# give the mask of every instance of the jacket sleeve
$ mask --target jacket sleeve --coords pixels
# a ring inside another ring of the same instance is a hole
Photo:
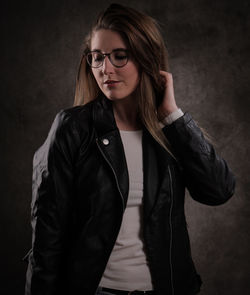
[[[32,247],[28,255],[28,267],[26,275],[25,295],[45,295],[65,294],[63,288],[64,264],[66,261],[64,255],[67,250],[70,231],[70,222],[72,219],[71,213],[73,188],[73,167],[74,159],[79,143],[79,133],[76,127],[76,123],[72,120],[71,116],[64,111],[60,111],[57,115],[53,123],[47,138],[43,145],[37,150],[34,156],[33,161],[32,193],[31,212],[32,240]]]
[[[185,179],[187,189],[188,189],[192,198],[202,203],[209,205],[217,205],[225,203],[234,193],[235,185],[235,178],[224,159],[219,156],[210,142],[206,140],[201,130],[194,121],[189,113],[186,113],[170,125],[164,127],[163,131],[167,138],[174,152],[182,167]]]

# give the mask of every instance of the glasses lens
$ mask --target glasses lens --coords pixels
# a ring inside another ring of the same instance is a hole
[[[126,50],[115,50],[111,53],[106,55],[108,55],[111,62],[114,66],[118,67],[122,67],[126,65],[128,61],[128,54]],[[101,53],[102,52],[95,51],[97,52],[91,52],[87,54],[87,61],[90,66],[94,68],[98,68],[98,67],[102,66],[105,55]]]
[[[117,50],[113,51],[110,55],[110,59],[112,64],[117,67],[121,67],[127,64],[128,60],[128,55],[126,51],[124,50]]]
[[[99,52],[90,52],[92,53],[88,53],[87,57],[87,61],[91,67],[98,67],[102,65],[103,59],[103,55]]]

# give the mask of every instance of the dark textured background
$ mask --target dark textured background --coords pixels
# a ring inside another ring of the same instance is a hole
[[[201,295],[217,295],[250,294],[250,256],[249,252],[250,228],[249,134],[247,126],[250,122],[249,115],[249,83],[249,1],[208,0],[204,1],[193,0],[146,1],[138,0],[119,2],[147,12],[161,22],[167,46],[169,50],[171,70],[174,76],[176,99],[180,107],[185,111],[189,111],[202,127],[208,131],[217,144],[217,150],[227,161],[237,177],[237,189],[235,195],[227,204],[217,207],[210,207],[199,204],[187,197],[186,207],[194,259],[198,270],[204,280]],[[1,276],[0,294],[23,294],[26,266],[21,259],[31,246],[30,214],[32,158],[35,151],[44,141],[55,114],[62,108],[70,107],[73,102],[75,77],[80,56],[80,47],[84,36],[99,11],[113,1],[93,1],[11,1],[1,4],[1,19],[3,31],[1,35],[1,99],[0,103],[1,181],[0,233],[1,237]]]

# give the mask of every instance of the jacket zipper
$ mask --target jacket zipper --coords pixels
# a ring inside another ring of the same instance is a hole
[[[173,200],[173,191],[172,180],[172,176],[170,166],[168,166],[169,175],[170,179],[170,196],[171,200],[170,211],[169,217],[170,235],[170,248],[169,253],[170,271],[171,281],[172,295],[174,295],[175,291],[174,293],[173,275],[172,255],[173,235],[172,220]]]
[[[98,139],[99,138],[96,138],[96,142],[99,149],[103,156],[113,172],[113,173],[115,177],[116,182],[119,193],[122,200],[123,209],[123,213],[125,210],[124,201],[123,196],[120,189],[118,179],[116,174],[111,164],[103,152],[99,144]]]
[[[120,186],[119,185],[117,176],[114,170],[114,169],[109,161],[102,150],[99,144],[98,139],[97,137],[96,139],[96,143],[98,147],[98,148],[106,161],[110,167],[114,175],[116,183],[120,196],[122,200],[123,212],[125,211],[124,201],[122,193],[120,189]],[[99,283],[96,289],[95,294],[96,294],[99,287]],[[103,275],[104,271],[102,274]]]

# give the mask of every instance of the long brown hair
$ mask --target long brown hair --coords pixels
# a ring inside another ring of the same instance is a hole
[[[138,101],[139,115],[142,122],[157,142],[167,150],[171,154],[167,140],[160,128],[157,116],[157,109],[162,100],[164,90],[161,81],[162,81],[159,70],[168,71],[168,56],[166,47],[157,22],[151,17],[132,8],[117,4],[111,4],[107,9],[100,14],[89,33],[84,40],[83,55],[81,60],[77,77],[74,105],[82,105],[95,99],[101,91],[98,86],[92,73],[91,67],[86,63],[86,55],[91,49],[90,44],[93,33],[101,29],[107,29],[115,31],[119,33],[126,43],[131,54],[139,65],[140,71],[140,81],[136,91]]]

